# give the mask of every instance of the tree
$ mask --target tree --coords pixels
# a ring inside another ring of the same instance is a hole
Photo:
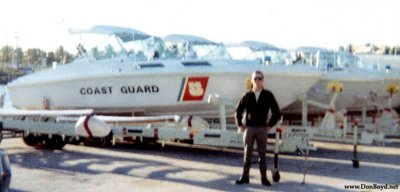
[[[13,47],[11,46],[3,46],[1,49],[0,58],[0,62],[5,63],[12,63]]]
[[[56,58],[54,52],[51,52],[51,51],[47,53],[46,64],[48,66],[52,66],[52,63],[56,61]]]
[[[36,48],[31,48],[27,50],[24,58],[24,62],[30,64],[34,65],[38,65],[46,62],[46,57],[47,59],[46,52],[40,49]]]
[[[104,58],[112,58],[116,56],[116,53],[113,46],[109,44],[105,47],[105,51]]]
[[[385,55],[389,55],[390,53],[390,47],[389,46],[385,46],[384,51],[384,52]]]
[[[63,64],[64,62],[64,64],[72,62],[74,59],[74,57],[71,53],[67,52],[66,51],[64,58]]]
[[[65,53],[63,46],[59,46],[56,51],[55,54],[55,61],[58,63],[62,63],[63,61],[63,60]]]
[[[347,47],[346,51],[348,51],[350,53],[354,53],[354,48],[352,44],[349,44]]]
[[[342,46],[340,46],[339,49],[339,51],[345,51],[345,48]]]
[[[22,48],[18,47],[20,48],[16,48],[14,51],[14,62],[18,64],[22,64],[23,63],[23,59],[24,55]]]
[[[379,47],[374,44],[372,46],[372,51],[375,52],[379,51]]]
[[[72,61],[73,61],[74,57],[72,54],[65,50],[63,46],[59,46],[54,54],[55,60],[57,63],[64,64],[68,63]]]
[[[99,48],[96,47],[92,48],[90,53],[91,53],[94,58],[99,59],[101,58],[101,54],[98,49]]]
[[[394,45],[391,49],[390,47],[389,55],[395,55],[396,51],[396,47]]]

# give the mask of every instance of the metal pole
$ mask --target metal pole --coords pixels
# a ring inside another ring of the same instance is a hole
[[[307,163],[309,151],[309,147],[307,146],[309,146],[309,142],[308,137],[305,137],[305,138],[307,145],[306,151],[305,153],[304,168],[303,175],[303,179],[302,183],[304,186],[306,177],[307,169]]]
[[[305,93],[303,98],[302,101],[302,126],[307,126],[307,120],[308,112],[308,108],[306,93]]]
[[[357,120],[355,120],[354,125],[354,129],[353,146],[353,161],[352,159],[353,166],[354,168],[358,168],[359,167],[359,163],[357,151],[357,147],[358,131],[358,124]]]

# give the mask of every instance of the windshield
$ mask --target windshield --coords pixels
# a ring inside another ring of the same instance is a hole
[[[347,68],[358,67],[358,58],[350,53],[333,51],[317,50],[319,51],[309,51],[297,50],[290,53],[293,60],[293,64],[306,64],[312,66],[314,66],[319,69],[324,70],[332,69],[337,70],[341,70]]]
[[[224,46],[219,44],[191,44],[188,42],[165,42],[166,47],[165,54],[164,53],[165,58],[170,58],[193,59],[230,59],[231,57],[230,55]]]
[[[79,51],[81,56],[88,56],[93,58],[97,60],[109,59],[119,57],[127,57],[132,58],[139,61],[144,61],[149,59],[153,57],[156,51],[159,55],[160,54],[164,53],[164,44],[160,38],[155,37],[151,37],[146,39],[126,41],[127,40],[122,41],[119,37],[113,34],[112,35],[96,34],[82,34],[79,38],[79,43],[77,47]]]
[[[243,46],[231,46],[227,48],[233,59],[237,59],[242,60],[242,59],[249,60],[259,60],[259,62],[265,64],[269,65],[270,64],[274,64],[291,65],[292,61],[290,53],[284,50],[254,50],[249,47]]]

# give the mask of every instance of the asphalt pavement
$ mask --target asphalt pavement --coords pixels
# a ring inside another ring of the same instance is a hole
[[[271,187],[261,186],[256,153],[254,157],[254,163],[251,170],[250,184],[240,186],[234,185],[234,180],[238,178],[242,171],[243,154],[241,150],[237,150],[201,147],[194,147],[183,145],[152,146],[137,148],[131,145],[118,145],[113,147],[101,148],[73,145],[68,145],[62,150],[40,150],[24,145],[21,138],[6,138],[1,142],[0,147],[6,151],[10,159],[13,172],[10,191],[18,192],[33,191],[150,191],[203,191],[336,191],[361,191],[359,190],[346,189],[346,185],[359,186],[398,185],[400,181],[400,141],[384,146],[359,146],[360,168],[354,169],[352,165],[352,145],[331,143],[313,142],[319,149],[311,153],[306,164],[307,168],[306,183],[302,185],[304,169],[304,158],[300,153],[284,154],[280,155],[279,164],[281,179],[279,183],[272,183]],[[272,181],[270,169],[273,161],[272,154],[268,153],[268,178]]]

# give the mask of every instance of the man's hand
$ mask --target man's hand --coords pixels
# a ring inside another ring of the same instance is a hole
[[[239,126],[238,132],[241,133],[243,133],[245,131],[245,127],[242,125],[243,126]]]

